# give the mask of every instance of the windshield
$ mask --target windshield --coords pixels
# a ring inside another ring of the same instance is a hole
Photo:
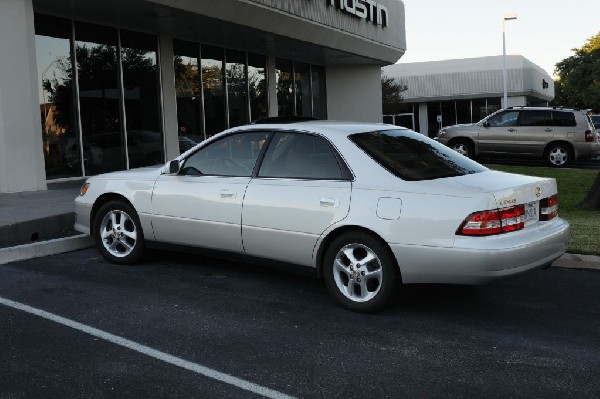
[[[389,130],[360,133],[349,136],[351,140],[386,169],[404,180],[428,180],[483,172],[487,170],[485,167],[459,154],[453,150],[419,133],[406,129],[402,130]]]

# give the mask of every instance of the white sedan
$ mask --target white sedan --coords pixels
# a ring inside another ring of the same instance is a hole
[[[311,267],[323,278],[330,293],[346,307],[358,311],[375,311],[387,303],[399,283],[439,283],[480,284],[549,265],[566,251],[570,225],[558,216],[558,198],[555,180],[493,171],[420,134],[397,126],[320,121],[309,121],[284,124],[259,124],[230,129],[201,143],[162,167],[146,168],[106,174],[89,178],[75,202],[77,230],[92,234],[102,255],[113,263],[131,264],[141,260],[147,246],[169,244],[243,255],[256,260]]]

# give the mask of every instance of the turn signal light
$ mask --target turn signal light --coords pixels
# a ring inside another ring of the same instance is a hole
[[[90,185],[90,183],[86,183],[81,187],[79,196],[84,196],[87,191]]]
[[[472,214],[463,221],[456,234],[461,235],[471,235],[484,236],[500,234],[523,229],[525,224],[525,209],[524,205],[518,205],[512,207],[488,211],[481,211]]]
[[[542,221],[547,221],[552,219],[558,215],[558,195],[556,194],[552,196],[545,198],[540,201],[540,218],[538,218]]]

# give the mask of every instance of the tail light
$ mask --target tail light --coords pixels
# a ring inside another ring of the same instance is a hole
[[[555,195],[545,198],[540,201],[540,220],[545,221],[551,220],[558,215],[558,196],[556,193]]]
[[[519,230],[524,228],[525,213],[525,209],[524,205],[518,205],[513,207],[494,210],[477,212],[472,214],[463,221],[456,233],[459,235],[472,235],[483,236],[494,235]]]
[[[595,134],[591,131],[593,130],[586,130],[585,133],[585,141],[588,142],[594,142],[595,140]]]

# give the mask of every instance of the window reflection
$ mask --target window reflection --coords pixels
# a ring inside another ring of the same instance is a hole
[[[310,68],[308,64],[296,62],[295,65],[295,80],[296,102],[296,115],[301,116],[312,116],[311,96],[310,87]]]
[[[197,44],[175,40],[174,43],[174,64],[177,108],[178,130],[178,134],[180,143],[179,147],[180,153],[192,147],[190,141],[197,142],[202,141],[201,98],[199,67],[199,47]]]
[[[205,126],[205,136],[209,137],[225,129],[226,128],[225,113],[224,81],[223,72],[223,57],[224,49],[210,46],[201,46],[201,53],[202,58],[201,62],[204,104]]]
[[[292,74],[292,62],[288,60],[276,59],[276,86],[278,105],[278,116],[290,116],[294,115],[294,96]]]
[[[88,175],[117,170],[122,170],[126,167],[121,128],[120,108],[119,104],[120,86],[118,82],[117,33],[116,29],[85,23],[75,22],[76,53],[78,70],[80,113],[82,132],[82,137],[85,171]]]
[[[125,105],[127,133],[127,146],[130,168],[159,164],[164,161],[163,146],[163,140],[161,130],[161,113],[159,99],[159,80],[157,62],[157,40],[155,36],[147,34],[121,30],[121,53],[124,89],[123,93]]]
[[[37,61],[41,128],[43,137],[43,149],[46,173],[47,178],[56,178],[78,176],[82,174],[80,159],[79,143],[76,125],[74,102],[73,73],[70,46],[71,24],[69,20],[35,14],[35,29],[36,57]]]
[[[255,120],[267,117],[268,115],[268,109],[266,73],[266,64],[265,57],[261,55],[253,54],[248,53],[248,81],[250,102],[251,120]]]
[[[228,105],[229,127],[234,127],[249,123],[248,114],[248,90],[246,74],[246,57],[244,52],[232,50],[227,50],[226,55],[226,68],[228,99]]]

